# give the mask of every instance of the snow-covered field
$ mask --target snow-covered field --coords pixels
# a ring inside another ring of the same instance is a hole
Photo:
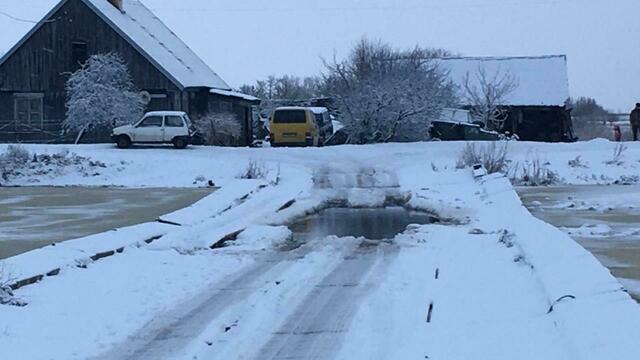
[[[45,177],[24,178],[13,181],[12,185],[65,186],[71,185],[92,186],[161,187],[181,187],[206,186],[202,179],[215,181],[218,186],[235,180],[252,160],[265,165],[270,171],[270,176],[276,176],[278,168],[290,178],[310,171],[323,165],[336,163],[348,169],[360,168],[358,161],[363,158],[372,161],[379,160],[382,167],[388,165],[395,169],[402,165],[400,161],[421,161],[426,171],[434,165],[439,170],[453,170],[459,153],[466,144],[458,142],[444,142],[440,143],[397,144],[369,147],[342,146],[337,148],[315,149],[248,149],[192,147],[181,152],[169,147],[150,147],[119,151],[112,145],[25,145],[31,153],[52,154],[69,152],[107,164],[106,168],[99,167],[88,172],[84,168],[72,169],[66,173],[54,172]],[[539,161],[542,166],[558,174],[560,181],[566,184],[611,184],[624,179],[640,183],[640,143],[625,143],[626,149],[616,163],[611,163],[617,143],[600,139],[572,144],[551,144],[520,142],[509,143],[509,157],[512,169],[520,171],[534,161]],[[7,145],[0,144],[0,154],[6,149]]]
[[[193,206],[162,218],[177,225],[150,223],[63,243],[9,259],[4,262],[4,273],[20,279],[60,269],[60,274],[16,291],[16,296],[29,304],[25,307],[0,306],[0,358],[41,359],[243,359],[310,358],[363,359],[639,359],[640,309],[617,281],[593,256],[559,230],[533,217],[524,207],[507,179],[495,175],[476,182],[468,170],[455,170],[456,159],[464,143],[421,143],[306,149],[231,149],[194,147],[181,152],[168,148],[142,148],[123,151],[108,145],[71,147],[72,151],[107,165],[89,177],[70,170],[32,180],[29,176],[12,179],[13,184],[149,187],[204,186],[209,179],[223,188]],[[406,207],[432,212],[445,221],[440,224],[413,226],[390,242],[367,242],[362,239],[327,237],[290,247],[290,232],[283,224],[335,202],[356,206],[380,206],[390,201],[407,201]],[[612,163],[615,144],[604,141],[573,144],[510,143],[511,164],[539,161],[568,184],[605,183],[635,179],[640,173],[640,144],[629,144],[622,158]],[[264,180],[237,179],[252,160],[269,172]],[[228,247],[210,250],[210,246],[226,236],[246,228]],[[41,153],[61,151],[59,146],[29,145],[28,150]],[[116,249],[122,252],[95,262],[88,260],[91,255]]]

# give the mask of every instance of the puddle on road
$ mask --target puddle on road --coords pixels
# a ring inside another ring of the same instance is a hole
[[[77,238],[110,230],[114,228],[129,226],[154,220],[160,216],[186,207],[209,195],[214,190],[205,188],[183,189],[161,189],[155,188],[133,189],[116,188],[50,187],[22,187],[18,188],[0,188],[0,259],[12,256],[48,245],[52,243]]]
[[[426,213],[410,211],[401,207],[387,207],[385,208],[329,208],[307,217],[289,226],[294,234],[294,239],[298,242],[321,239],[333,235],[340,237],[363,237],[370,240],[392,239],[397,235],[405,231],[408,225],[413,224],[423,225],[439,221],[431,215]]]
[[[640,300],[640,186],[604,186],[594,185],[592,186],[569,186],[546,188],[523,188],[517,189],[523,202],[533,215],[555,226],[569,229],[573,238],[584,247],[595,255],[601,263],[609,269],[627,288],[636,300]],[[605,226],[604,230],[598,230],[597,226]]]

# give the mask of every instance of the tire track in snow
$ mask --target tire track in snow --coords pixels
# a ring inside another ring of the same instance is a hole
[[[260,260],[239,273],[224,285],[216,284],[196,298],[178,305],[174,309],[150,322],[136,334],[128,338],[125,343],[114,346],[113,350],[96,358],[105,360],[120,359],[170,359],[179,357],[186,347],[204,331],[211,322],[231,306],[249,297],[269,278],[275,277],[275,273],[283,273],[290,264],[289,260],[306,255],[311,249],[302,248],[298,251],[286,253],[277,253]]]
[[[400,249],[394,246],[382,246],[373,250],[369,249],[360,249],[344,261],[320,282],[306,297],[303,301],[288,317],[284,324],[273,335],[257,354],[254,359],[331,359],[339,351],[343,338],[347,335],[351,322],[357,311],[359,303],[374,285],[368,279],[372,273],[384,272],[389,263],[395,259]]]

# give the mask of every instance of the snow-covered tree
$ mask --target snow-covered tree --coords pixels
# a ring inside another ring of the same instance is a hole
[[[470,106],[471,113],[473,118],[494,130],[502,130],[507,117],[507,113],[503,106],[506,102],[508,98],[518,87],[518,82],[516,78],[508,72],[504,72],[499,69],[492,74],[488,74],[486,68],[480,66],[474,75],[467,73],[464,78],[462,86],[462,96],[466,104]]]
[[[454,86],[448,77],[448,73],[438,65],[436,58],[442,55],[442,51],[438,50],[416,48],[409,51],[398,51],[385,44],[364,39],[355,46],[347,61],[327,63],[328,73],[325,77],[326,91],[335,101],[351,143],[366,143],[421,140],[426,138],[430,121],[438,117],[442,109],[455,103],[457,99]]]
[[[241,123],[234,114],[226,112],[228,113],[210,114],[197,120],[195,124],[198,130],[203,135],[207,145],[229,146],[233,146],[238,144],[242,129]]]
[[[135,88],[126,63],[118,54],[112,53],[92,55],[81,68],[71,75],[66,84],[67,98],[67,113],[63,125],[65,131],[83,133],[98,126],[107,128],[132,123],[140,118],[145,108],[145,103],[142,94]]]

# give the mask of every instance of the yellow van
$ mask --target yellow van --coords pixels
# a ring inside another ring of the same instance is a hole
[[[270,137],[271,145],[275,147],[284,146],[320,146],[320,130],[315,115],[311,109],[302,107],[281,107],[276,109],[270,119]]]

